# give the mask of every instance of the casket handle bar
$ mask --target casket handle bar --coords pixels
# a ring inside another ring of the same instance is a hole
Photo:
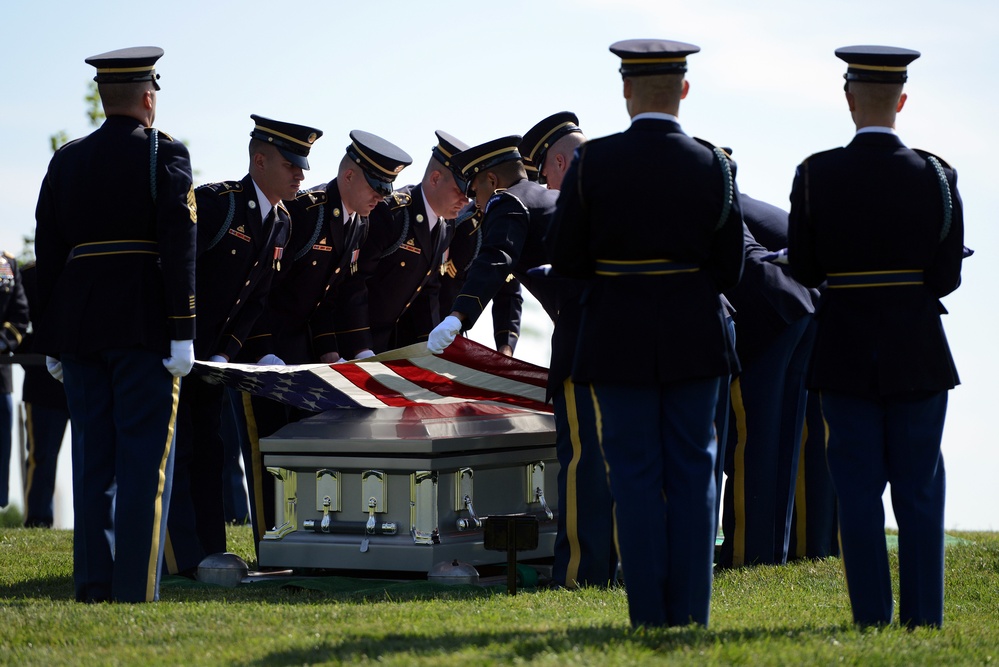
[[[546,501],[543,489],[539,487],[535,487],[535,501],[540,503],[548,520],[553,521],[554,515]]]
[[[470,496],[466,494],[463,498],[463,503],[469,514],[468,518],[463,517],[458,519],[456,523],[458,531],[463,531],[482,528],[482,524],[481,520],[476,515],[472,504],[472,500]]]
[[[368,523],[360,521],[342,521],[330,522],[328,526],[324,526],[322,522],[310,518],[302,522],[303,529],[319,533],[332,534],[375,535],[395,535],[399,532],[397,522],[385,522],[377,523],[373,528],[369,528]]]

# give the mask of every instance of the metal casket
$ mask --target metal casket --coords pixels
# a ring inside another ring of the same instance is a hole
[[[259,565],[267,567],[409,572],[429,572],[437,562],[457,560],[476,566],[505,562],[505,554],[483,549],[483,521],[487,515],[533,513],[541,520],[537,549],[518,553],[521,560],[548,558],[553,554],[558,508],[554,421],[553,415],[476,403],[459,404],[397,408],[332,410],[286,426],[260,442],[265,467],[277,478],[275,504],[278,525],[267,532],[259,547]]]

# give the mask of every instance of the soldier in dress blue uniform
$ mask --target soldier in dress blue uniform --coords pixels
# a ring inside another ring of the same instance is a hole
[[[70,417],[63,385],[49,374],[43,365],[26,363],[23,367],[22,399],[25,405],[25,427],[27,450],[27,459],[24,478],[25,496],[25,527],[51,527],[54,522],[54,509],[53,500],[56,484],[58,457]],[[37,274],[36,264],[32,262],[25,266],[20,273],[29,310],[29,319],[38,320]],[[34,352],[34,334],[29,332],[18,349],[21,354]]]
[[[14,257],[5,251],[0,256],[0,342],[0,353],[9,357],[20,345],[27,331],[29,318],[27,301],[20,270]],[[12,393],[13,389],[12,368],[9,363],[0,364],[0,509],[9,504],[9,472],[12,446],[13,408]]]
[[[358,270],[360,251],[368,232],[368,215],[391,192],[395,178],[413,160],[405,151],[382,138],[365,131],[353,130],[334,180],[288,197],[287,206],[295,222],[283,267],[271,289],[263,315],[258,320],[245,349],[246,358],[272,364],[335,363],[342,358],[338,340],[347,328],[347,311],[358,306],[352,297],[360,291],[347,283],[363,279]],[[264,470],[258,439],[272,434],[280,427],[303,416],[303,412],[269,399],[245,395],[232,402],[237,409],[235,420],[240,428],[255,543],[259,543],[267,529],[274,526],[274,478]]]
[[[532,179],[552,190],[560,191],[562,182],[577,149],[585,141],[585,137],[578,123],[578,117],[573,112],[563,111],[551,115],[536,124],[524,135],[520,145],[520,150],[525,159],[525,164],[529,172],[535,171],[538,178]]]
[[[482,213],[473,202],[464,208],[454,221],[448,221],[452,228],[451,238],[442,267],[438,300],[440,313],[447,313],[460,292],[469,271],[482,246],[483,235],[482,224]],[[491,311],[496,349],[512,357],[519,339],[523,302],[523,298],[519,281],[508,276],[492,300]]]
[[[613,534],[613,505],[602,455],[599,448],[595,418],[589,384],[575,384],[570,376],[581,312],[579,300],[586,282],[562,278],[559,283],[559,309],[552,336],[549,387],[556,423],[556,451],[560,466],[558,477],[559,514],[555,545],[552,578],[554,585],[570,588],[585,586],[606,586],[614,582],[618,563]],[[559,191],[574,154],[586,139],[573,112],[564,111],[546,117],[525,133],[520,145],[521,155],[537,166],[539,183],[554,191]]]
[[[158,86],[154,65],[164,52],[157,47],[137,47],[100,54],[86,60],[97,69],[98,89],[107,119],[98,130],[57,150],[51,161],[37,202],[35,239],[39,316],[34,320],[35,350],[48,356],[49,371],[63,381],[73,426],[74,576],[77,600],[135,602],[157,600],[173,474],[174,436],[181,380],[193,366],[195,329],[195,265],[197,212],[188,151],[182,143],[151,127],[155,116]]]
[[[717,515],[714,469],[717,446],[713,423],[722,380],[739,369],[719,292],[738,283],[743,263],[743,229],[734,165],[723,151],[682,133],[676,115],[689,87],[685,77],[687,56],[700,51],[695,45],[663,40],[630,40],[613,44],[609,49],[621,58],[622,88],[632,122],[628,131],[583,143],[564,180],[550,234],[553,269],[562,275],[590,281],[582,297],[581,323],[572,370],[572,382],[589,383],[614,502],[618,545],[633,626],[708,624]],[[659,195],[653,201],[638,184],[655,182]],[[627,357],[606,352],[622,345],[635,352]]]
[[[310,149],[323,132],[314,128],[252,115],[254,124],[249,145],[249,173],[241,180],[202,185],[195,192],[199,211],[197,273],[198,299],[201,304],[195,348],[196,359],[223,363],[236,359],[263,309],[274,275],[281,271],[290,234],[290,215],[281,200],[293,198],[300,188]],[[170,573],[192,574],[205,556],[226,551],[225,519],[223,493],[224,449],[220,431],[224,387],[200,379],[186,384],[182,393],[177,455],[166,562]]]
[[[468,145],[439,129],[436,134],[438,140],[420,183],[397,189],[371,212],[368,236],[360,251],[359,273],[363,280],[353,281],[359,293],[353,297],[358,306],[346,312],[346,331],[338,337],[338,347],[350,357],[358,358],[426,340],[429,333],[441,320],[438,303],[439,283],[453,227],[446,221],[453,221],[468,203],[464,183],[453,158]],[[406,312],[410,315],[400,328],[399,321]]]
[[[768,255],[787,246],[787,213],[780,208],[741,194],[746,252],[743,274],[739,284],[724,293],[735,308],[736,348],[743,371],[731,384],[731,409],[727,441],[719,445],[719,465],[723,465],[728,480],[724,493],[723,525],[724,539],[718,561],[721,568],[754,564],[778,564],[786,562],[806,396],[805,370],[813,336],[814,295],[791,277],[788,266],[767,261]]]
[[[827,459],[838,502],[841,549],[854,621],[862,626],[890,624],[893,613],[890,570],[884,533],[883,492],[889,483],[899,532],[900,622],[905,626],[941,626],[943,614],[945,473],[940,447],[949,390],[960,382],[939,317],[946,312],[939,299],[959,287],[963,253],[963,216],[955,171],[935,155],[907,148],[892,129],[907,98],[903,90],[908,64],[921,55],[917,51],[883,46],[859,46],[839,48],[835,54],[847,63],[845,95],[857,132],[848,146],[813,155],[798,166],[792,188],[788,255],[793,275],[807,287],[824,284],[808,386],[821,393],[822,411],[828,427]]]
[[[552,281],[528,276],[527,270],[548,263],[543,241],[558,193],[529,180],[518,148],[522,138],[518,134],[489,141],[459,153],[455,159],[468,186],[466,193],[483,213],[483,240],[482,245],[448,314],[428,337],[428,348],[435,353],[440,353],[463,331],[471,328],[485,307],[512,275],[535,296],[554,321],[557,311],[557,296]]]

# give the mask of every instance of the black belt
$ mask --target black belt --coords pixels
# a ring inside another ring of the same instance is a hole
[[[121,254],[143,254],[158,255],[157,242],[142,240],[120,240],[113,241],[86,243],[75,246],[70,252],[67,258],[67,263],[74,259],[82,257]]]
[[[840,288],[858,288],[896,286],[923,285],[923,270],[899,270],[894,271],[857,272],[849,273],[832,273],[827,275],[827,288],[833,289]]]
[[[682,273],[689,273],[699,271],[699,265],[692,263],[682,263],[667,259],[620,261],[616,260],[605,260],[597,259],[595,263],[595,274],[603,276],[650,275],[666,275]]]

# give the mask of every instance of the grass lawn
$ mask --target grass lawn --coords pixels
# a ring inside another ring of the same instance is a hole
[[[629,627],[624,589],[576,591],[525,589],[510,597],[502,585],[490,588],[325,577],[314,586],[264,582],[224,588],[172,578],[164,582],[159,603],[81,605],[72,600],[72,532],[0,527],[0,665],[300,665],[304,664],[455,665],[527,664],[540,665],[740,664],[747,665],[851,664],[874,665],[979,665],[999,662],[999,533],[956,533],[948,546],[944,629],[907,631],[897,627],[863,631],[853,628],[840,561],[801,562],[779,567],[759,567],[723,572],[716,576],[709,629],[695,627],[634,631]],[[229,535],[230,549],[253,563],[249,527],[233,527]],[[892,564],[897,586],[897,559]]]

